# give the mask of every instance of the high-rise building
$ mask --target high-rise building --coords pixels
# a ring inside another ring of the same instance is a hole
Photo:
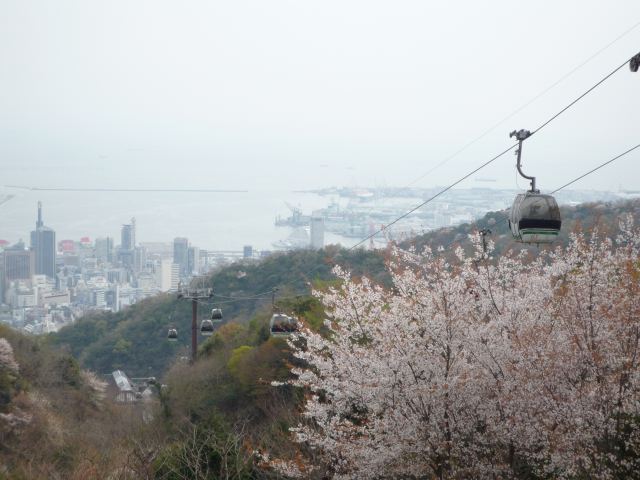
[[[136,243],[136,223],[135,218],[132,218],[130,224],[123,224],[121,231],[121,248],[124,250],[134,250]]]
[[[35,252],[31,250],[25,250],[23,242],[7,249],[2,253],[3,261],[3,271],[5,284],[14,280],[29,280],[35,273]]]
[[[188,258],[187,273],[191,275],[198,275],[200,268],[200,248],[193,246],[188,247]]]
[[[6,293],[13,281],[18,280],[28,280],[35,272],[35,253],[30,250],[26,250],[24,243],[20,242],[14,246],[6,249],[0,254],[0,304],[4,301]]]
[[[160,291],[165,292],[169,291],[172,287],[173,263],[171,259],[161,259],[156,266],[155,275],[156,273],[156,283]],[[176,284],[177,286],[177,279]]]
[[[315,249],[319,249],[324,247],[324,218],[317,216],[312,216],[311,221],[310,243],[311,247]]]
[[[135,272],[142,272],[146,270],[147,264],[147,251],[146,247],[139,246],[135,248],[135,257],[134,255],[135,263],[134,261],[135,267]]]
[[[131,218],[131,223],[122,225],[121,232],[121,241],[120,248],[118,252],[118,259],[124,267],[131,269],[135,268],[135,262],[136,228],[136,223],[135,218]]]
[[[200,249],[200,264],[201,272],[207,273],[210,269],[209,258],[209,253],[208,251],[204,249]]]
[[[170,291],[177,291],[180,283],[180,265],[174,263],[172,264],[171,265],[171,276]]]
[[[184,276],[188,275],[189,257],[188,251],[189,249],[189,243],[187,238],[178,237],[174,239],[173,262],[179,265],[180,276]]]
[[[117,284],[125,282],[127,277],[126,270],[117,268],[111,269],[106,271],[108,282]]]
[[[43,274],[50,278],[56,278],[56,236],[55,231],[48,227],[44,226],[42,218],[42,203],[38,201],[38,217],[35,230],[31,232],[31,248],[35,254],[35,274]]]
[[[176,291],[180,280],[179,275],[179,265],[173,263],[171,259],[161,259],[156,263],[154,276],[155,283],[157,287],[161,292]]]
[[[96,307],[100,307],[102,308],[106,307],[106,291],[103,289],[98,289],[93,291],[95,298],[94,303]]]
[[[113,238],[109,237],[105,237],[103,238],[97,238],[95,241],[95,255],[98,261],[102,263],[113,263],[113,259],[114,245]]]
[[[243,258],[252,258],[253,256],[253,249],[251,245],[245,245],[243,248]]]

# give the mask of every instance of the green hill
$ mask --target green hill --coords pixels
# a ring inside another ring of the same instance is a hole
[[[140,302],[118,313],[100,313],[87,315],[74,324],[51,336],[50,340],[54,345],[66,346],[85,368],[102,373],[108,373],[116,369],[122,369],[132,376],[161,376],[178,356],[187,355],[190,346],[191,306],[186,300],[177,300],[175,295],[163,294]],[[265,325],[271,313],[271,290],[278,288],[279,303],[284,305],[309,294],[310,283],[332,279],[331,269],[336,264],[345,265],[357,275],[372,275],[382,282],[386,281],[383,258],[379,253],[360,250],[349,252],[334,246],[318,251],[306,250],[274,255],[258,263],[238,263],[221,269],[210,276],[208,286],[213,286],[216,296],[210,306],[201,306],[200,318],[204,318],[212,306],[220,306],[223,310],[225,323],[234,322],[247,325],[255,317]],[[167,329],[171,324],[179,330],[179,341],[174,343],[166,340]],[[242,301],[229,301],[234,298],[242,298]]]
[[[172,295],[164,294],[138,303],[119,313],[100,313],[87,315],[74,324],[51,336],[51,343],[67,346],[83,367],[102,373],[122,369],[132,376],[161,376],[178,356],[187,356],[190,343],[191,308],[188,301],[179,301]],[[278,296],[292,301],[309,295],[311,283],[333,280],[331,270],[334,265],[344,266],[355,276],[366,275],[383,284],[388,284],[384,266],[385,250],[370,251],[362,249],[349,251],[336,246],[329,246],[322,250],[303,250],[273,255],[257,263],[237,263],[220,269],[211,275],[208,285],[214,288],[216,296],[210,306],[202,305],[200,315],[203,319],[208,309],[219,305],[223,310],[225,321],[247,325],[252,319],[266,326],[271,311],[271,290],[278,288]],[[513,241],[509,232],[504,211],[488,213],[475,223],[439,229],[403,242],[404,247],[412,245],[419,249],[427,245],[435,247],[446,245],[445,254],[452,254],[457,244],[470,249],[469,235],[482,228],[492,229],[490,239],[496,242],[495,254],[511,249],[528,248],[534,253],[539,247],[521,245]],[[636,218],[640,217],[640,200],[607,204],[587,204],[562,208],[563,228],[557,243],[539,248],[553,248],[566,242],[570,232],[577,230],[590,231],[596,224],[605,233],[616,231],[620,215],[631,212]],[[179,342],[166,342],[167,329],[171,324],[179,330]]]
[[[215,288],[217,305],[224,310],[225,320],[213,335],[201,344],[197,361],[192,365],[179,359],[188,353],[191,308],[188,301],[179,300],[173,295],[158,295],[118,313],[93,314],[47,338],[28,338],[5,328],[0,333],[13,347],[20,372],[0,367],[0,415],[23,412],[37,419],[19,437],[7,430],[0,464],[0,478],[194,478],[194,469],[207,468],[211,478],[276,478],[262,467],[255,452],[268,452],[275,457],[296,462],[292,452],[304,450],[305,446],[293,448],[289,428],[298,424],[305,392],[290,386],[275,388],[271,383],[289,380],[291,366],[297,363],[284,340],[270,337],[267,324],[271,313],[271,289],[279,288],[279,307],[296,315],[313,328],[321,331],[325,315],[319,302],[308,295],[310,283],[322,287],[335,280],[330,272],[333,265],[340,264],[357,276],[366,275],[378,283],[390,285],[384,266],[386,251],[346,250],[331,246],[319,251],[306,250],[275,255],[257,263],[236,263],[214,272],[207,282]],[[104,373],[120,367],[131,376],[158,376],[166,386],[158,387],[159,401],[151,421],[142,425],[129,408],[119,409],[99,399],[81,367]],[[404,245],[446,245],[443,255],[451,255],[456,244],[469,249],[468,235],[479,227],[490,227],[497,253],[524,247],[511,241],[503,212],[490,212],[478,222],[434,231],[412,239]],[[572,230],[592,231],[595,225],[607,235],[616,230],[620,216],[630,212],[640,221],[640,201],[611,204],[585,205],[563,209],[563,232],[557,244],[562,245]],[[172,344],[165,339],[169,324],[180,329],[180,341]],[[20,453],[21,449],[34,456],[33,461]],[[313,450],[303,453],[313,458]]]
[[[86,462],[104,465],[109,463],[115,441],[128,427],[129,422],[116,410],[104,402],[106,384],[98,377],[81,369],[76,361],[69,353],[48,347],[41,337],[32,337],[17,332],[5,326],[0,326],[0,439],[0,479],[98,478],[83,475],[91,474],[82,464]]]

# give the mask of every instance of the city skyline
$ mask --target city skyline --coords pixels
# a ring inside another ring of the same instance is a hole
[[[77,240],[63,239],[56,243],[56,230],[45,225],[43,214],[43,203],[38,201],[35,228],[31,233],[31,242],[28,247],[22,242],[0,245],[0,320],[32,334],[51,333],[92,311],[117,311],[161,292],[176,291],[181,282],[188,282],[190,278],[210,271],[215,264],[228,261],[225,257],[210,257],[207,252],[191,244],[187,238],[175,239],[182,241],[185,254],[178,258],[165,251],[138,242],[136,234],[136,219],[121,225],[119,245],[110,236],[98,237],[92,242],[87,236]]]
[[[247,243],[259,250],[270,250],[274,248],[272,244],[286,238],[288,233],[285,229],[274,227],[274,218],[290,216],[291,210],[286,204],[301,207],[307,215],[326,208],[334,201],[339,201],[346,208],[348,198],[339,196],[339,191],[385,191],[394,189],[372,187],[352,189],[322,188],[313,193],[290,192],[268,196],[250,194],[228,206],[224,203],[212,202],[209,195],[151,196],[151,206],[141,211],[136,207],[148,194],[118,198],[109,197],[107,202],[99,196],[84,194],[57,194],[39,192],[15,198],[0,208],[0,216],[4,224],[0,239],[12,244],[25,239],[28,226],[31,222],[33,206],[40,198],[46,199],[47,217],[55,223],[57,238],[78,241],[85,236],[93,240],[109,236],[116,243],[122,240],[122,225],[129,224],[134,209],[137,217],[136,235],[143,242],[171,244],[176,237],[185,236],[201,248],[208,250],[240,251]],[[576,189],[559,192],[560,202],[623,198],[628,198],[633,193],[617,192],[597,192]],[[518,187],[523,188],[523,181],[518,185],[514,182],[514,189],[492,189],[488,191],[505,192],[505,201],[498,206],[480,202],[474,210],[480,213],[484,210],[506,208]],[[399,207],[391,203],[387,206],[399,215],[423,201],[419,196]],[[325,233],[327,243],[340,243],[349,247],[353,241],[329,231]],[[449,201],[474,189],[459,188],[447,193],[442,198]],[[436,213],[439,207],[432,205],[418,211],[422,215]],[[74,200],[81,212],[68,208],[67,202],[75,198],[83,201]],[[418,195],[431,195],[435,190],[417,189]],[[486,184],[474,187],[482,192]],[[384,207],[384,200],[377,208]]]

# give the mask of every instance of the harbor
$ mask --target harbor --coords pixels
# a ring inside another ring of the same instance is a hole
[[[302,206],[284,202],[291,213],[287,216],[276,215],[274,226],[291,230],[288,238],[272,243],[276,250],[287,250],[307,247],[310,243],[312,219],[321,219],[324,231],[344,239],[343,245],[348,247],[370,236],[368,247],[382,246],[389,240],[398,240],[430,231],[439,228],[457,225],[473,221],[490,211],[507,209],[518,190],[480,187],[461,189],[453,189],[440,195],[442,188],[403,188],[383,187],[377,188],[332,187],[295,193],[320,196],[326,200],[326,207],[305,210]],[[611,201],[625,197],[619,193],[590,191],[565,191],[558,198],[564,205],[588,201]],[[416,208],[427,200],[431,200],[427,208]]]

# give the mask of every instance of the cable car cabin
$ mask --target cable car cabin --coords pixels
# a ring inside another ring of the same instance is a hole
[[[213,322],[210,320],[204,319],[201,323],[200,329],[200,333],[204,336],[210,336],[213,334],[214,328]]]
[[[284,314],[275,314],[271,316],[270,325],[270,331],[272,336],[287,336],[298,331],[298,327],[297,320]]]
[[[534,244],[551,243],[555,240],[559,233],[561,228],[561,220],[559,207],[554,197],[551,195],[528,191],[526,193],[517,195],[515,199],[510,213],[509,224],[514,239],[522,243]]]
[[[223,317],[221,309],[217,308],[213,308],[211,312],[211,320],[222,320]]]
[[[172,328],[168,330],[167,339],[170,341],[177,341],[178,338],[178,334],[176,329]]]

